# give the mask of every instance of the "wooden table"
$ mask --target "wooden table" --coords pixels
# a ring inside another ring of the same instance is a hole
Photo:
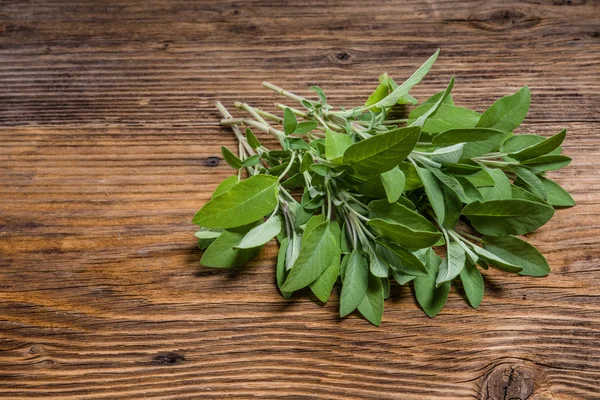
[[[147,0],[143,1],[5,1],[0,1],[0,395],[1,399],[122,399],[253,398],[518,399],[600,399],[600,47],[600,3],[593,0],[387,2],[383,1],[288,2]],[[548,135],[569,128],[564,150],[574,160],[568,168],[550,175],[571,192],[579,206],[558,212],[552,222],[527,238],[545,254],[554,269],[548,278],[514,277],[495,271],[485,272],[486,296],[478,311],[469,307],[455,287],[444,311],[432,320],[423,315],[408,287],[394,287],[380,329],[355,316],[342,320],[337,317],[338,293],[324,306],[306,291],[285,302],[279,295],[274,282],[275,243],[247,266],[230,272],[201,268],[191,218],[218,183],[232,172],[220,158],[220,145],[235,145],[232,132],[219,126],[215,100],[229,104],[238,99],[272,110],[277,97],[259,86],[264,79],[309,96],[309,85],[322,85],[333,104],[354,106],[366,98],[383,71],[402,81],[437,48],[443,49],[435,68],[413,94],[421,100],[443,88],[453,73],[457,80],[453,94],[457,103],[482,111],[495,99],[528,83],[534,100],[522,131]]]

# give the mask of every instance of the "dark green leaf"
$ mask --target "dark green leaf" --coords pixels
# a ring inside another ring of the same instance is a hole
[[[522,235],[536,230],[550,220],[554,213],[554,209],[550,206],[526,200],[509,199],[507,200],[494,200],[482,202],[473,202],[469,204],[463,209],[463,213],[470,221],[475,229],[483,234],[493,236],[516,235]]]
[[[540,178],[546,190],[547,194],[547,199],[550,204],[556,207],[572,207],[576,205],[575,201],[573,199],[568,192],[555,182],[547,178]]]
[[[429,317],[433,317],[438,314],[446,303],[450,287],[450,282],[443,283],[440,287],[436,287],[436,277],[442,260],[430,249],[427,254],[427,267],[429,271],[429,276],[419,276],[414,279],[414,283],[415,295],[420,306]]]
[[[438,274],[436,280],[436,287],[438,287],[445,282],[449,282],[459,275],[465,265],[466,259],[466,255],[465,251],[460,244],[453,242],[449,244],[446,256],[440,265]]]
[[[480,156],[498,150],[505,136],[504,132],[493,129],[485,128],[474,128],[470,129],[454,129],[443,132],[433,138],[433,144],[437,146],[447,146],[460,143],[465,143],[462,153],[462,159],[469,159]]]
[[[417,170],[422,182],[429,201],[432,207],[438,222],[443,223],[445,216],[444,196],[439,183],[435,176],[430,170],[423,168],[417,168]]]
[[[296,117],[290,108],[285,108],[284,111],[284,120],[283,118],[284,133],[287,135],[293,134],[297,126],[297,121]]]
[[[308,133],[312,131],[318,127],[318,122],[314,121],[303,121],[298,123],[297,123],[296,127],[293,133],[299,135],[307,134]]]
[[[328,300],[334,285],[337,280],[339,274],[340,266],[340,257],[336,255],[332,260],[331,264],[327,267],[320,277],[310,284],[310,289],[321,302],[326,303]]]
[[[369,274],[368,281],[368,287],[365,295],[358,306],[358,311],[371,323],[376,326],[380,326],[383,314],[384,306],[384,292],[381,278]]]
[[[566,129],[563,130],[549,138],[530,146],[516,152],[510,153],[508,156],[519,161],[532,159],[540,156],[545,155],[551,152],[561,145],[566,135]]]
[[[282,288],[284,291],[295,291],[307,286],[318,278],[331,264],[334,257],[339,257],[340,253],[339,240],[340,231],[337,222],[325,221],[314,228],[310,234],[305,240],[298,256]]]
[[[245,167],[250,167],[258,164],[260,160],[260,156],[256,154],[249,157],[242,161],[242,166]]]
[[[514,183],[524,188],[539,197],[546,199],[547,195],[545,187],[541,180],[534,174],[526,168],[522,167],[513,167],[512,170],[518,178]]]
[[[412,253],[401,247],[399,245],[388,240],[377,239],[376,251],[377,255],[385,261],[387,261],[392,269],[400,271],[410,275],[421,276],[427,275],[428,272],[426,267],[421,260]]]
[[[412,127],[408,128],[399,128],[374,136],[370,138],[354,144],[347,148],[343,156],[343,162],[353,166],[357,173],[363,175],[370,175],[379,174],[388,171],[396,166],[408,156],[414,147],[418,139],[420,132],[419,127]]]
[[[246,137],[248,142],[252,149],[256,149],[261,146],[261,144],[257,137],[254,134],[250,128],[246,128]]]
[[[234,249],[240,242],[249,230],[253,228],[256,224],[252,224],[245,226],[223,231],[219,237],[206,249],[200,261],[201,265],[206,267],[221,268],[230,268],[244,264],[257,255],[260,251],[261,247],[257,247],[250,249]]]
[[[520,272],[521,275],[538,276],[546,276],[550,272],[550,268],[544,256],[534,247],[528,243],[518,238],[510,236],[497,237],[487,236],[483,236],[483,242],[484,248],[490,252],[514,265],[520,266],[524,269]]]
[[[369,269],[365,257],[357,251],[353,251],[350,256],[345,271],[340,299],[340,316],[343,317],[355,310],[362,301],[366,293],[368,286]]]
[[[234,168],[235,169],[240,169],[242,166],[242,161],[234,154],[228,149],[224,146],[221,146],[221,152],[224,159],[230,167]]]
[[[478,308],[484,296],[484,283],[483,278],[476,265],[472,263],[467,258],[466,264],[460,274],[461,279],[465,293],[470,305],[474,308]]]
[[[289,238],[286,237],[281,241],[278,254],[277,263],[277,269],[276,274],[277,284],[283,297],[287,299],[291,298],[292,292],[287,292],[281,291],[281,288],[287,276],[287,272],[285,266],[285,260],[288,247],[289,243]]]

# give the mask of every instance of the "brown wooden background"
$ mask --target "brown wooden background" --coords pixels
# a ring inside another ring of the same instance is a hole
[[[422,399],[600,399],[600,61],[600,2],[592,0],[468,1],[280,1],[163,1],[1,0],[0,5],[0,397],[8,399],[128,399],[247,398],[334,399],[349,398]],[[230,170],[218,157],[220,144],[234,145],[230,130],[219,127],[214,102],[241,99],[269,109],[278,98],[259,86],[265,79],[307,95],[310,84],[322,85],[334,104],[352,106],[364,100],[384,70],[402,81],[439,46],[443,51],[433,71],[413,93],[422,99],[444,88],[452,73],[456,75],[455,102],[483,111],[494,99],[528,83],[534,100],[523,131],[549,135],[566,126],[569,132],[564,149],[574,160],[568,168],[550,175],[574,194],[578,207],[558,212],[552,222],[529,238],[548,258],[554,270],[548,278],[513,277],[494,271],[486,272],[486,296],[479,310],[469,308],[455,287],[444,311],[434,319],[426,318],[407,287],[394,288],[380,329],[355,316],[344,320],[337,319],[337,293],[325,307],[305,292],[286,303],[278,294],[274,281],[275,245],[269,245],[257,260],[236,271],[201,269],[190,218]]]

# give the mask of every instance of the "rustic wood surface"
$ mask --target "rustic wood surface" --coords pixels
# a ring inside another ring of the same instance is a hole
[[[464,1],[393,2],[389,1],[192,1],[170,0],[118,1],[0,0],[0,399],[90,399],[285,398],[486,399],[600,399],[600,41],[600,2],[594,0]],[[308,96],[308,86],[318,84],[327,91],[333,104],[354,105],[366,98],[382,71],[404,79],[438,47],[443,51],[433,71],[413,93],[421,99],[442,89],[452,74],[456,75],[455,102],[482,111],[496,98],[528,83],[534,100],[522,131],[549,135],[566,126],[569,133],[563,149],[574,160],[568,168],[550,175],[571,192],[579,206],[558,212],[552,222],[527,238],[545,254],[554,269],[548,278],[513,277],[496,271],[485,272],[486,296],[479,310],[472,310],[455,287],[442,314],[430,320],[417,305],[408,287],[394,287],[380,329],[355,316],[342,320],[337,318],[338,293],[324,306],[306,291],[285,302],[274,284],[274,243],[246,267],[227,272],[201,268],[190,219],[230,170],[220,159],[219,145],[235,145],[231,131],[218,126],[215,100],[230,104],[238,98],[270,110],[278,98],[259,86],[266,79]]]

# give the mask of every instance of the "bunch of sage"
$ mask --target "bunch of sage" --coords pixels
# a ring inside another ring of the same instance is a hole
[[[544,174],[569,165],[570,158],[560,153],[566,130],[549,137],[512,132],[523,122],[531,103],[528,86],[498,100],[482,113],[455,105],[451,93],[454,77],[445,88],[420,104],[408,93],[428,72],[439,54],[439,50],[400,86],[387,74],[380,75],[379,84],[364,105],[353,108],[333,108],[320,87],[311,87],[316,99],[304,98],[267,82],[262,85],[295,103],[295,107],[277,103],[282,117],[241,102],[233,104],[247,116],[235,119],[221,103],[216,103],[223,117],[220,124],[230,126],[239,143],[237,154],[222,146],[223,159],[237,172],[218,185],[210,201],[199,210],[192,221],[202,228],[195,234],[204,253],[200,263],[206,267],[229,268],[245,264],[259,253],[262,247],[276,237],[280,245],[276,265],[276,281],[285,299],[307,286],[321,302],[327,302],[336,282],[341,285],[339,308],[341,318],[357,310],[370,322],[379,326],[392,279],[401,286],[412,282],[417,301],[429,317],[437,315],[446,302],[452,281],[459,280],[470,305],[477,309],[484,295],[484,282],[480,269],[492,267],[510,273],[532,276],[546,276],[551,268],[537,249],[517,236],[534,231],[549,221],[557,208],[576,205],[568,193]],[[275,136],[281,148],[268,149],[253,132],[259,131]],[[412,108],[406,118],[390,118],[399,109]]]

